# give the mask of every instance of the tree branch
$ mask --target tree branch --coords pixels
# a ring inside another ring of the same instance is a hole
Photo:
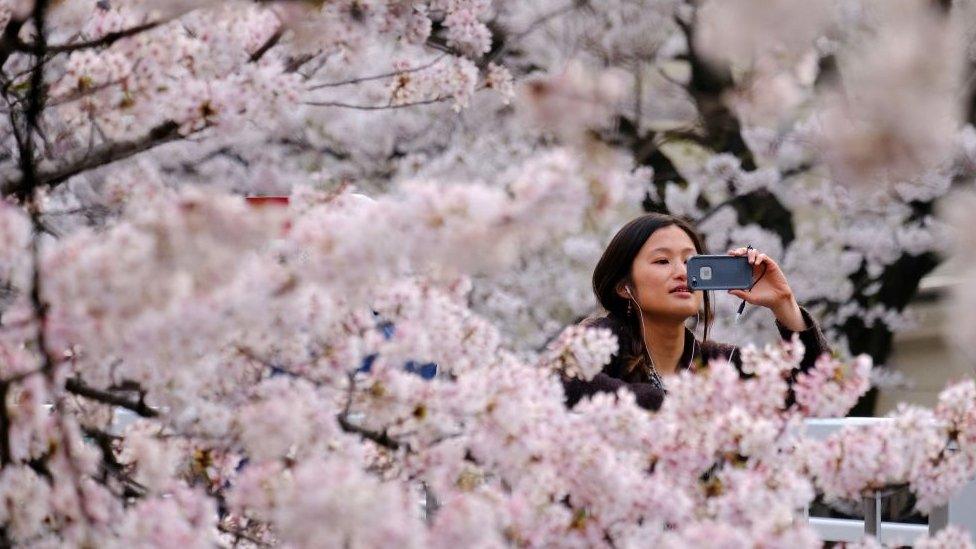
[[[19,37],[19,33],[26,20],[10,20],[0,36],[0,68],[5,64],[11,53],[19,51],[21,44]]]
[[[33,55],[27,101],[23,139],[18,142],[20,155],[21,179],[13,192],[26,206],[33,228],[30,244],[32,281],[29,292],[31,308],[39,324],[33,343],[40,355],[41,369],[49,386],[55,385],[58,362],[47,345],[46,319],[48,304],[43,300],[41,261],[41,235],[44,228],[39,211],[39,189],[41,185],[38,175],[38,168],[34,147],[34,133],[43,136],[39,128],[39,121],[44,105],[46,91],[43,66],[47,51],[46,35],[47,31],[46,18],[50,0],[35,0],[31,15],[36,31],[35,44],[31,51]],[[64,416],[56,412],[54,416],[60,433],[60,442],[54,446],[55,451],[62,453],[73,481],[74,496],[85,520],[91,525],[97,522],[90,507],[90,498],[86,497],[81,484],[83,475],[77,463],[78,454],[70,433],[70,428]]]
[[[35,56],[32,60],[24,119],[24,134],[21,139],[17,139],[19,158],[19,163],[23,182],[15,192],[19,200],[25,201],[37,187],[37,167],[33,136],[35,132],[39,133],[38,123],[45,99],[43,61],[47,51],[45,19],[48,2],[44,0],[37,0],[34,5],[32,15],[37,31],[35,46],[31,50]],[[15,45],[19,45],[19,37],[15,35],[12,39]],[[16,130],[16,121],[12,115],[13,126]]]
[[[134,155],[181,138],[178,123],[171,121],[166,121],[150,130],[147,134],[132,140],[106,143],[92,149],[90,153],[78,154],[60,165],[37,171],[37,184],[55,186],[84,171],[130,157]],[[0,184],[0,196],[6,197],[23,192],[28,183],[24,175],[8,178]]]
[[[66,161],[54,166],[36,166],[33,150],[21,150],[21,174],[10,174],[0,180],[0,198],[15,195],[24,198],[25,192],[36,186],[55,186],[84,171],[117,161],[184,137],[179,131],[179,123],[166,121],[149,130],[144,136],[129,140],[105,143],[82,153],[77,153]],[[22,44],[14,33],[12,38],[5,32],[0,39],[0,60],[4,59],[5,48],[18,51],[26,51],[34,54],[36,63],[32,76],[31,96],[27,110],[27,125],[35,124],[43,105],[38,82],[42,75],[41,67],[45,56],[49,53],[58,53],[109,45],[123,38],[147,31],[172,19],[148,23],[106,35],[96,40],[60,45],[48,46],[40,36],[34,44]],[[251,63],[256,62],[281,39],[283,31],[279,30],[248,58]],[[30,130],[27,139],[23,139],[22,149],[31,147]],[[61,99],[59,103],[76,99],[76,95]],[[7,28],[12,28],[14,21]]]
[[[307,101],[303,104],[314,106],[348,108],[353,109],[374,111],[375,110],[391,110],[440,103],[454,99],[453,95],[440,96],[425,100],[421,100],[407,103],[382,105],[371,105],[353,104],[335,101]],[[474,89],[475,94],[487,88],[484,84]]]
[[[356,434],[379,445],[392,450],[397,450],[403,447],[409,450],[409,446],[392,438],[385,432],[380,432],[372,431],[350,423],[343,413],[337,416],[340,427],[346,432]]]
[[[94,441],[102,454],[103,477],[102,482],[107,484],[107,475],[111,475],[122,484],[122,497],[144,497],[148,491],[146,487],[125,474],[123,465],[116,459],[113,445],[114,441],[120,438],[99,429],[82,426],[83,433]]]
[[[332,101],[311,101],[305,102],[306,105],[328,107],[335,107],[362,110],[392,110],[406,108],[415,106],[426,105],[443,102],[453,98],[450,96],[439,96],[431,99],[401,104],[383,105],[368,105],[354,104]]]
[[[281,28],[280,28],[254,52],[250,55],[249,61],[252,63],[259,61],[264,55],[280,41],[284,32]]]
[[[51,45],[47,46],[47,53],[52,54],[68,53],[85,49],[109,46],[124,38],[133,36],[157,27],[169,20],[164,21],[156,21],[147,23],[130,28],[109,33],[99,38],[85,41],[72,43]],[[30,53],[36,52],[37,45],[33,44],[28,44],[21,42],[18,46],[19,51]]]
[[[222,532],[228,534],[235,536],[235,537],[249,542],[259,547],[272,547],[273,545],[267,542],[265,542],[249,534],[244,529],[234,529],[222,524],[218,524],[217,528]]]
[[[422,65],[399,71],[394,71],[363,77],[359,77],[341,81],[321,83],[310,86],[307,90],[311,91],[326,88],[337,87],[392,77],[420,71],[431,67],[435,65],[445,58],[447,54],[443,54],[438,56],[430,62]]]
[[[0,467],[6,466],[7,464],[12,463],[12,454],[9,433],[11,423],[7,406],[7,398],[10,386],[10,382],[0,383]]]
[[[356,385],[355,380],[355,372],[347,372],[348,384],[347,397],[342,411],[337,415],[337,419],[340,426],[345,432],[356,434],[379,445],[392,450],[397,450],[404,446],[409,451],[409,445],[398,441],[390,437],[385,431],[381,432],[372,431],[351,423],[348,419],[351,409],[353,397]]]
[[[146,405],[142,399],[135,401],[113,393],[90,387],[77,378],[67,379],[65,386],[66,390],[74,394],[96,401],[107,404],[124,408],[134,412],[143,417],[151,418],[159,415],[158,411]]]
[[[64,95],[54,97],[49,99],[46,105],[50,107],[60,106],[92,95],[123,83],[125,78],[106,82],[101,84],[80,90],[76,90]]]
[[[439,51],[459,57],[464,56],[460,51],[447,45],[446,40],[440,37],[432,36],[426,40],[425,45]]]

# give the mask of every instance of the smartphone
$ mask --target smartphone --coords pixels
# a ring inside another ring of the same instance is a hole
[[[747,289],[753,285],[753,270],[746,256],[712,255],[696,255],[688,259],[687,266],[687,275],[689,287],[692,291],[710,290]]]

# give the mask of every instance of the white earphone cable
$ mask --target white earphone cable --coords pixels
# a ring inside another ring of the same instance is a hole
[[[644,350],[649,360],[653,375],[656,376],[661,384],[661,388],[663,389],[663,380],[654,365],[653,359],[646,341],[646,334],[644,325],[643,312],[641,306],[634,296],[629,285],[626,288],[628,294],[637,307],[641,328],[641,338]],[[693,336],[691,355],[686,369],[690,369],[694,358],[695,346],[697,345],[697,341]]]
[[[728,360],[729,364],[730,363],[732,362],[732,358],[734,354],[738,347],[737,345],[733,345],[733,348],[729,355]],[[737,314],[734,319],[734,324],[738,324],[741,314]]]

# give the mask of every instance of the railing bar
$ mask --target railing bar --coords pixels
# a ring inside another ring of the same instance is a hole
[[[817,517],[811,517],[808,522],[817,533],[823,541],[840,542],[856,542],[864,539],[864,522],[860,520]],[[883,543],[888,543],[896,541],[909,544],[916,539],[928,533],[928,527],[923,524],[913,524],[889,522],[881,522],[879,529],[880,533],[878,540]]]

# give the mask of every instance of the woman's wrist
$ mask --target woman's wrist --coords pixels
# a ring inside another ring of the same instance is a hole
[[[772,309],[776,319],[782,326],[792,331],[798,332],[806,329],[807,327],[798,303],[792,293],[785,297],[775,306]]]

